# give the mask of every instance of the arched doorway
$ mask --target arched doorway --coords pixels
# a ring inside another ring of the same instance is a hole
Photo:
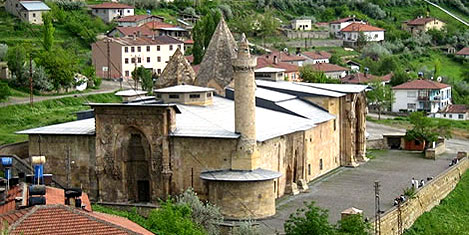
[[[149,170],[150,162],[149,163],[150,155],[150,147],[148,141],[144,135],[139,131],[132,128],[129,132],[129,138],[127,143],[127,147],[125,163],[127,185],[128,195],[128,200],[132,202],[150,202],[151,198],[150,169]]]

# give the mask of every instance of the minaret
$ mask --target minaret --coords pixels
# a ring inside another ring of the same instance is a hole
[[[232,64],[234,72],[235,94],[235,132],[241,135],[238,141],[237,148],[232,160],[232,170],[253,170],[258,168],[258,162],[259,154],[256,147],[256,139],[255,90],[255,79],[254,70],[257,64],[256,58],[250,54],[248,42],[244,33],[238,44],[238,50],[237,57],[232,60]]]

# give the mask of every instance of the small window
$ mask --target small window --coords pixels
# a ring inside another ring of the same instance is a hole
[[[128,53],[128,47],[125,47],[124,49],[125,53]]]
[[[161,94],[156,94],[156,98],[161,98]]]
[[[170,97],[168,98],[173,99],[179,99],[179,95],[175,94],[172,94],[168,96]]]
[[[178,45],[178,48],[181,49],[182,49],[181,45]]]
[[[125,75],[126,77],[130,76],[130,72],[129,71],[125,71]]]
[[[161,69],[157,69],[157,74],[161,74]]]
[[[147,63],[150,63],[150,59],[151,61],[150,57],[147,57]]]
[[[407,109],[416,109],[416,104],[414,103],[408,103],[407,105]]]
[[[169,45],[169,50],[172,51],[173,49],[173,45]]]
[[[335,118],[333,123],[334,131],[336,131],[336,120]]]
[[[157,58],[157,62],[161,62],[161,57],[159,55]]]
[[[36,14],[35,13],[32,14],[34,18],[35,16],[36,18]]]
[[[131,52],[135,52],[135,48],[133,47],[131,47]]]
[[[191,94],[190,93],[189,98],[193,99],[197,99],[200,98],[200,94]]]
[[[207,97],[212,97],[212,93],[210,91],[208,94],[207,92]]]
[[[138,57],[138,63],[141,63],[141,57]]]
[[[464,119],[464,115],[460,114],[458,115],[458,119]]]
[[[446,114],[444,114],[443,115],[446,119]]]
[[[311,164],[308,164],[308,175],[311,175]]]
[[[127,10],[127,13],[130,13],[130,10]]]
[[[138,53],[139,52],[141,52],[141,47],[139,45],[137,48]]]
[[[157,48],[157,51],[160,51],[160,46],[158,44]]]
[[[452,118],[452,114],[449,114],[449,118]]]
[[[323,170],[323,159],[320,159],[319,162],[319,169],[322,170]]]
[[[415,91],[407,91],[407,97],[410,98],[415,98],[417,94],[416,93]]]
[[[127,58],[125,58],[125,64],[128,64],[129,63],[129,59]]]
[[[131,58],[131,63],[133,63],[133,65],[136,61],[136,58],[134,57],[135,58]]]
[[[146,51],[149,52],[150,52],[150,46],[146,46]]]

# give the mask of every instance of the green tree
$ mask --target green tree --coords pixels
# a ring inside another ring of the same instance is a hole
[[[366,35],[362,32],[360,32],[357,39],[357,46],[360,51],[367,43],[367,40]]]
[[[336,54],[333,54],[330,58],[330,60],[329,58],[330,63],[339,65],[344,66],[344,63],[340,56]]]
[[[52,16],[50,13],[46,13],[42,15],[44,23],[43,30],[43,45],[45,50],[47,51],[51,51],[54,41],[54,35],[55,29],[52,24]]]
[[[58,47],[58,49],[49,52],[45,51],[39,54],[38,59],[38,65],[43,66],[47,73],[55,90],[58,92],[60,88],[68,89],[74,85],[74,80],[75,74],[78,71],[76,67],[77,62],[74,56],[62,49]]]
[[[278,20],[275,17],[275,16],[272,11],[267,10],[260,20],[260,24],[259,28],[260,34],[264,43],[266,37],[273,36],[276,32],[280,24]]]
[[[300,78],[304,81],[308,83],[340,83],[340,79],[333,79],[326,76],[323,71],[318,71],[312,68],[312,66],[302,66],[300,69]]]
[[[401,69],[394,72],[392,77],[390,83],[392,86],[396,86],[406,82],[412,79],[410,74]]]
[[[14,47],[12,47],[8,48],[7,56],[6,56],[8,67],[12,73],[16,78],[21,78],[22,74],[23,65],[25,64],[27,57],[26,49],[24,44],[18,44]]]
[[[306,234],[313,235],[326,235],[335,234],[335,228],[329,224],[328,219],[328,214],[327,210],[322,209],[313,205],[316,203],[313,200],[311,203],[306,205],[306,208],[300,208],[294,213],[290,215],[289,219],[285,222],[284,227],[285,231],[287,235],[302,235]]]
[[[360,235],[366,235],[371,234],[372,226],[370,223],[364,221],[363,216],[359,214],[355,215],[350,215],[345,218],[340,220],[338,223],[337,227],[337,231],[341,234]]]
[[[434,74],[435,80],[439,75],[440,77],[441,71],[441,61],[438,59],[436,59],[434,63]]]
[[[7,83],[3,82],[0,82],[0,100],[4,100],[5,99],[9,96],[11,95],[10,89]]]
[[[425,149],[429,147],[433,142],[437,141],[439,136],[446,138],[451,138],[451,133],[452,128],[451,123],[444,120],[432,118],[427,117],[424,112],[414,112],[409,115],[409,120],[413,127],[407,130],[405,138],[408,140],[417,140],[425,142]]]
[[[215,30],[221,18],[221,14],[219,10],[212,10],[198,21],[197,22],[193,30],[194,48],[193,46],[194,64],[201,64],[203,57],[212,37]]]
[[[375,106],[378,112],[378,119],[380,120],[381,113],[385,110],[390,107],[395,100],[395,97],[391,87],[382,84],[381,80],[376,80],[371,83],[371,90],[367,92],[367,98],[368,102]]]
[[[147,228],[152,232],[156,234],[173,235],[185,234],[186,235],[204,235],[205,233],[204,229],[200,226],[192,221],[191,218],[192,211],[188,205],[178,205],[174,204],[171,200],[161,203],[161,207],[158,209],[152,210],[146,222]]]
[[[141,66],[136,69],[136,70],[132,72],[132,75],[133,79],[141,83],[142,90],[148,91],[150,95],[152,93],[153,85],[153,79],[151,71],[142,66]]]

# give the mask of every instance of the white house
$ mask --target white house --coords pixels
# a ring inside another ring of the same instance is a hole
[[[39,25],[43,24],[42,15],[45,11],[46,12],[50,11],[50,9],[44,2],[40,1],[30,1],[10,0],[5,1],[5,10],[11,14],[15,15],[23,21],[33,24],[39,24]]]
[[[356,23],[352,23],[346,27],[341,30],[340,30],[344,44],[353,45],[351,46],[355,45],[358,40],[360,33],[363,33],[367,42],[377,42],[384,41],[384,34],[385,30],[381,28],[373,26],[366,24]]]
[[[284,76],[286,76],[284,74],[286,70],[285,69],[270,67],[262,67],[264,68],[255,69],[255,79],[258,80],[264,80],[279,81],[283,81],[285,80]]]
[[[302,52],[301,54],[304,58],[308,59],[303,63],[306,64],[312,64],[325,63],[329,63],[329,60],[331,56],[331,54],[327,52],[323,51],[309,51],[307,52]]]
[[[469,47],[466,47],[462,49],[456,53],[456,55],[467,59],[469,58]]]
[[[128,16],[133,16],[134,14],[134,7],[132,6],[127,5],[118,3],[110,2],[105,2],[100,4],[94,5],[91,6],[92,12],[92,14],[96,16],[101,18],[103,21],[108,23],[114,20],[115,19]]]
[[[469,120],[469,107],[466,105],[457,105],[451,104],[453,105],[450,105],[445,109],[441,111],[434,114],[433,117],[438,118],[450,119],[455,120]]]
[[[364,20],[357,19],[354,17],[347,17],[345,18],[344,18],[329,22],[329,27],[330,33],[336,37],[337,38],[342,38],[341,32],[340,31],[344,28],[353,23],[367,24],[366,23]]]
[[[291,25],[292,25],[292,29],[295,30],[307,31],[312,29],[312,23],[311,19],[294,19],[296,20],[292,20]]]
[[[395,100],[392,106],[392,112],[405,112],[424,111],[430,113],[436,113],[445,109],[449,105],[451,104],[451,86],[430,80],[413,80],[394,87],[392,88],[395,95]]]
[[[109,76],[112,78],[118,78],[122,77],[126,79],[132,78],[130,77],[135,68],[142,66],[152,71],[152,73],[161,74],[170,58],[178,48],[184,54],[184,43],[177,39],[167,36],[158,36],[156,37],[136,37],[114,38],[105,38],[92,44],[92,62],[96,70],[96,75],[105,78]],[[106,48],[110,49],[109,54]]]

